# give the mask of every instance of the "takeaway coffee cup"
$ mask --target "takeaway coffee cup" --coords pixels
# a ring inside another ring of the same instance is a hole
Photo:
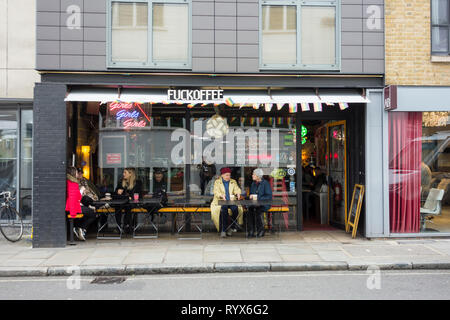
[[[234,195],[230,195],[230,200],[232,201],[236,200],[236,196]]]

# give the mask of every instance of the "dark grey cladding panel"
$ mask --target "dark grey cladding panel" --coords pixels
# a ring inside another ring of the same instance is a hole
[[[33,147],[33,247],[64,247],[66,243],[66,225],[65,210],[66,188],[66,134],[67,130],[66,119],[66,104],[64,100],[66,93],[66,85],[47,83],[37,83],[34,90],[33,121],[33,128],[34,132]]]

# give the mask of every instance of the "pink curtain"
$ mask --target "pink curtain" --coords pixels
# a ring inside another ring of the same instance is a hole
[[[415,233],[419,232],[420,226],[420,198],[421,176],[422,144],[422,113],[418,112],[389,112],[389,182],[390,228],[392,233]]]

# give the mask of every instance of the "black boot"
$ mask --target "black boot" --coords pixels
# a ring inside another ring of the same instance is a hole
[[[247,236],[248,238],[252,238],[255,237],[254,231],[253,230],[249,230]]]
[[[265,232],[264,228],[263,230],[259,231],[257,235],[258,238],[263,237],[264,237],[265,233]]]

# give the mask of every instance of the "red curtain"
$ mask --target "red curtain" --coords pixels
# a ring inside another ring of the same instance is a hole
[[[418,112],[389,112],[389,184],[390,224],[390,229],[392,233],[415,233],[419,232],[420,224],[420,198],[421,176],[422,144],[421,140],[422,134],[422,113]]]

